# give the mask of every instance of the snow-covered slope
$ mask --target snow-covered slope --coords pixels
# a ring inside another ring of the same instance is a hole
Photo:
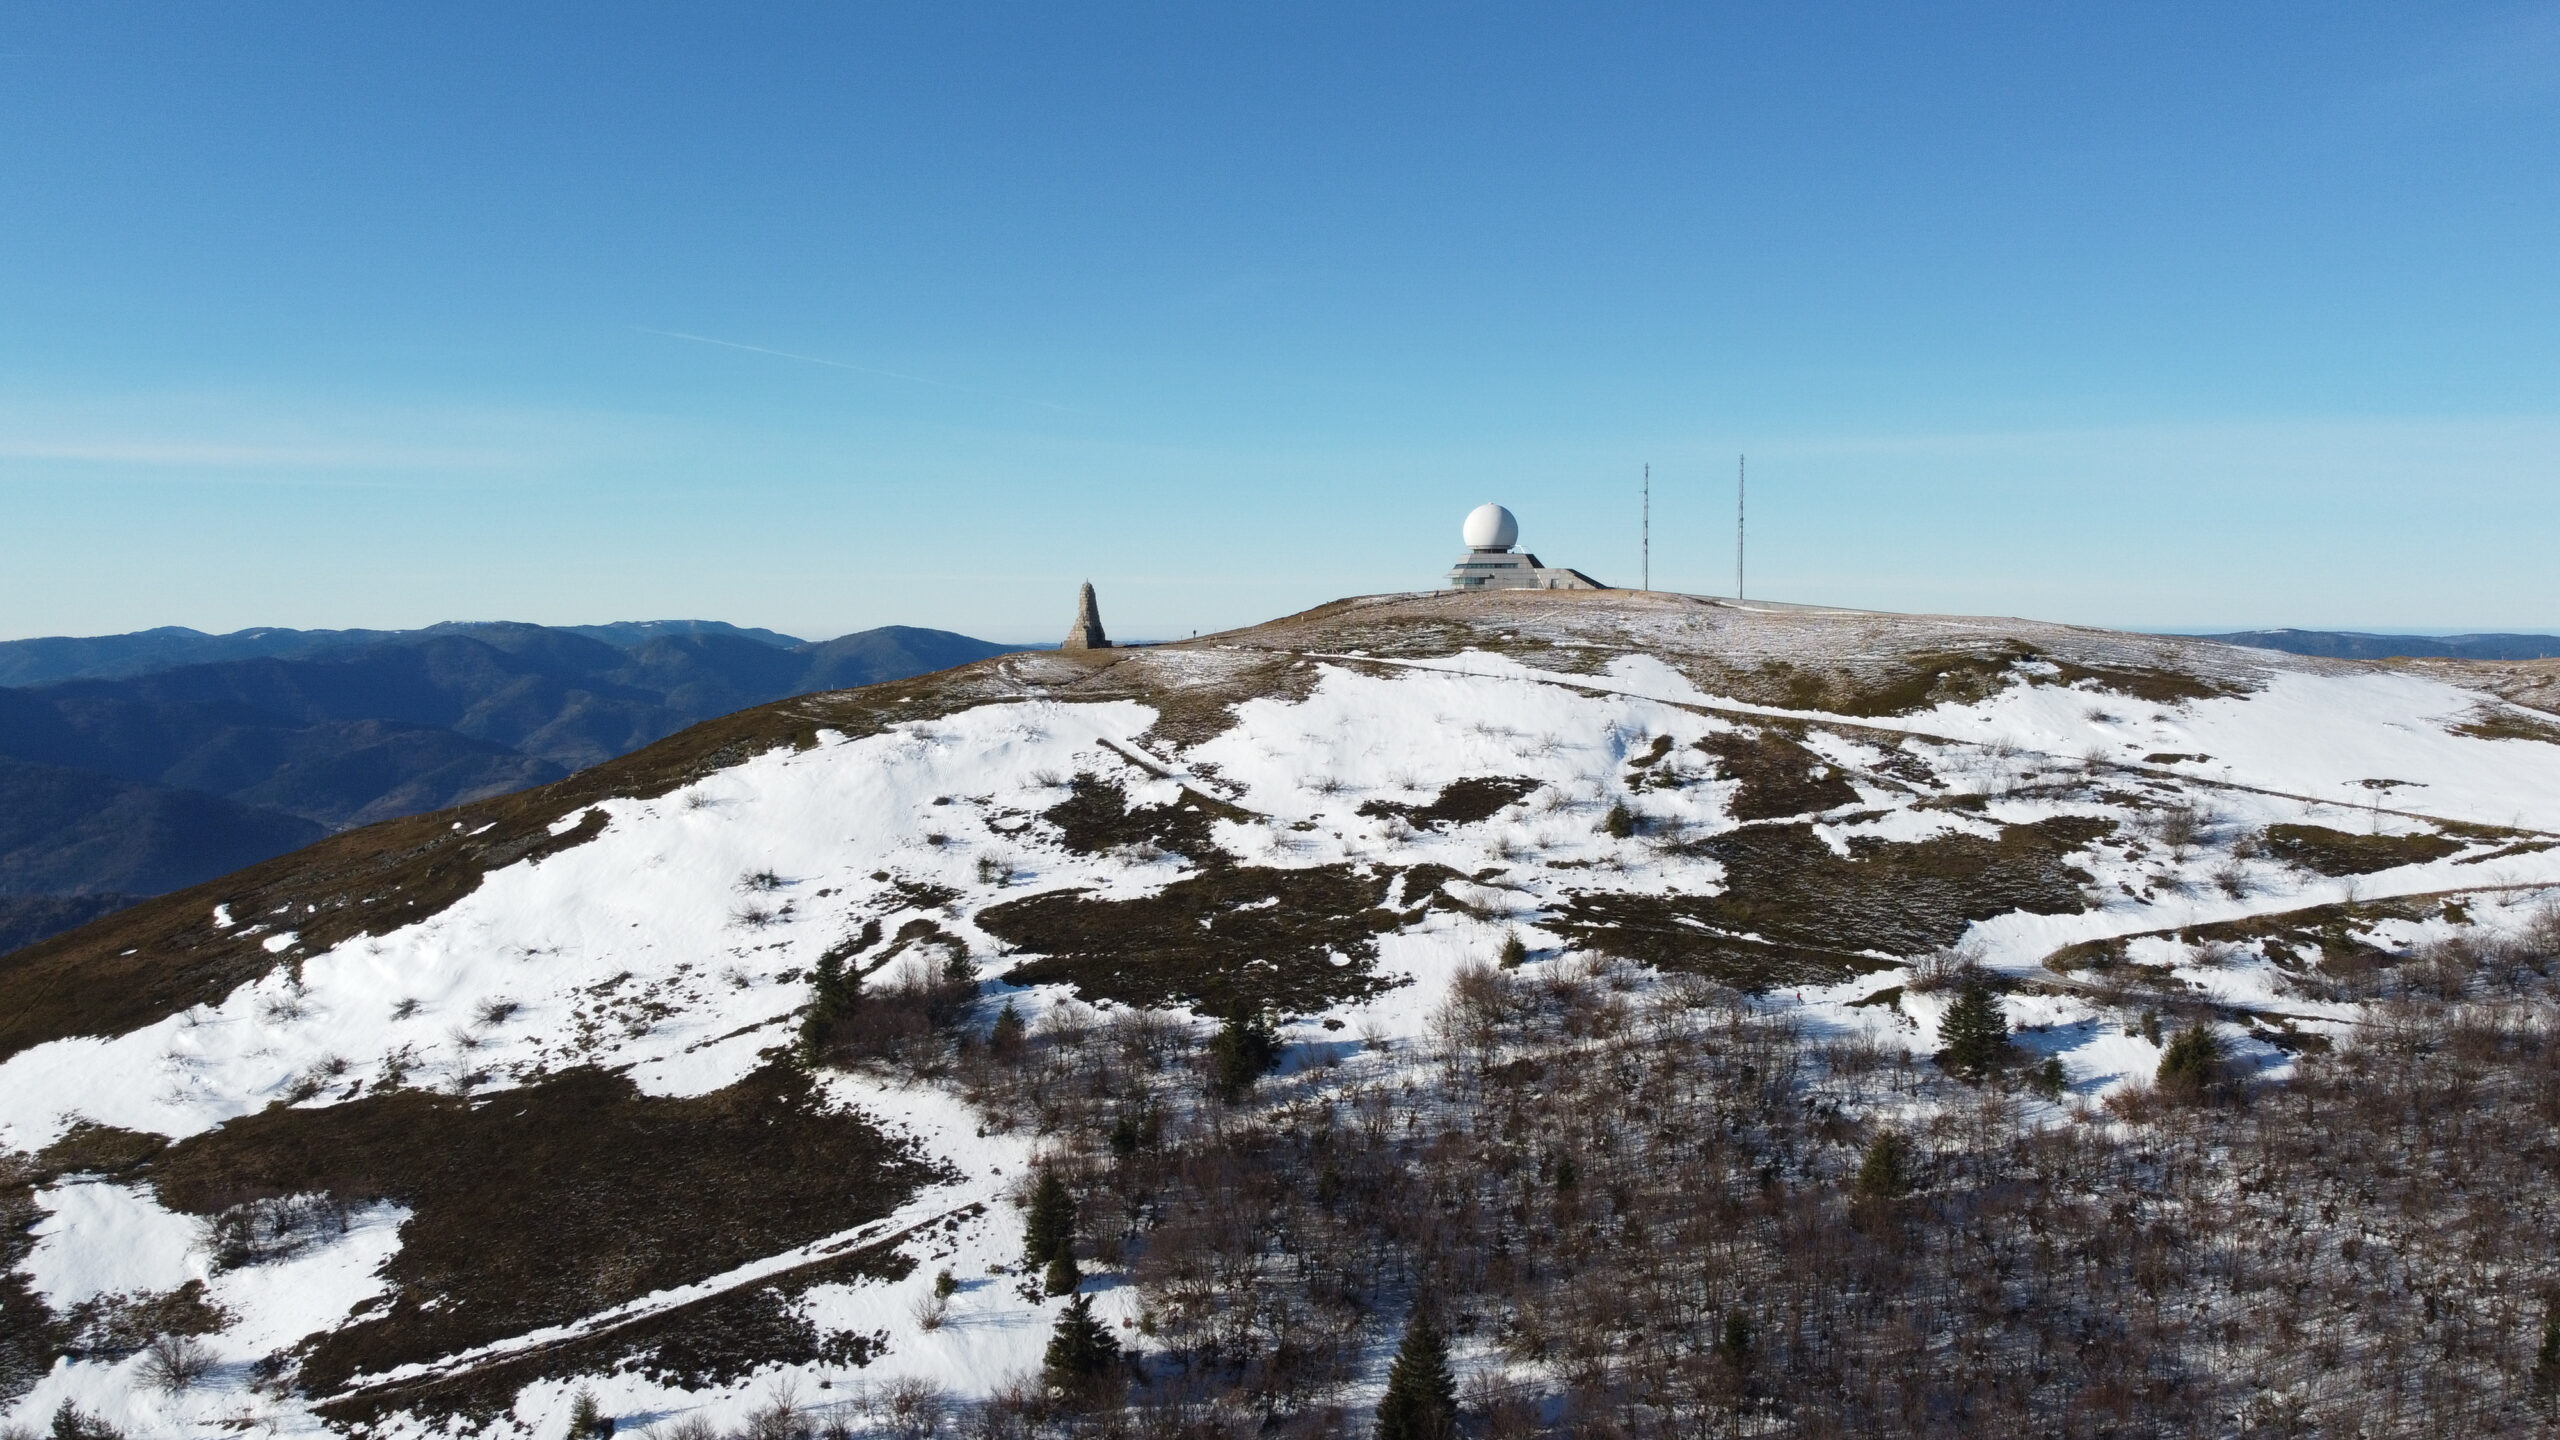
[[[947,1023],[982,1037],[1005,1005],[1032,1021],[1070,1002],[1154,1008],[1197,1030],[1236,1007],[1277,1009],[1296,1056],[1393,1067],[1420,1053],[1451,976],[1516,937],[1538,964],[1596,951],[1750,990],[1831,1030],[1933,1051],[1943,998],[1899,988],[1906,967],[1956,953],[2013,978],[2012,1017],[2087,1100],[2152,1071],[2157,1045],[2094,1020],[2091,970],[2145,966],[2219,1007],[2233,1053],[2277,1076],[2302,1038],[2352,1027],[2359,1000],[2314,974],[2295,923],[2344,913],[2381,944],[2443,928],[2427,905],[2462,894],[2467,926],[2518,926],[2560,877],[2560,752],[2537,713],[2434,674],[2032,624],[1870,615],[1614,594],[1384,597],[1159,650],[1019,657],[737,716],[547,790],[362,832],[49,942],[0,970],[0,1136],[22,1196],[5,1413],[38,1425],[67,1401],[139,1436],[380,1421],[396,1430],[492,1417],[555,1434],[579,1388],[628,1421],[698,1414],[729,1424],[788,1384],[804,1399],[913,1376],[974,1396],[1035,1370],[1058,1302],[1019,1281],[1019,1191],[1040,1141],[991,1129],[931,1067],[852,1064],[802,1081],[791,1055],[822,956],[851,965],[875,991],[922,996],[972,966],[979,994]],[[141,1338],[198,1331],[212,1369],[190,1386],[153,1385]],[[1098,1314],[1141,1350],[1142,1294],[1104,1266],[1086,1281]],[[825,1166],[735,1140],[758,1125],[805,1131]],[[700,1331],[786,1337],[706,1359]],[[542,1237],[474,1258],[472,1226]]]

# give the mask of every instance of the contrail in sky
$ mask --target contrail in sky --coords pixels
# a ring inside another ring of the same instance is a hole
[[[708,336],[635,325],[631,329],[637,332],[727,348],[923,385],[1061,411],[1070,411],[1071,407],[1032,398],[985,390],[924,377]]]

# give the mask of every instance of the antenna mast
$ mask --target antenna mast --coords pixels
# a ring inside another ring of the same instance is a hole
[[[1645,591],[1650,591],[1649,574],[1649,479],[1650,467],[1648,461],[1644,466],[1642,523],[1641,530],[1642,579],[1641,586]]]
[[[1738,455],[1737,466],[1737,537],[1736,560],[1736,600],[1742,600],[1744,593],[1745,502],[1747,493],[1747,456]]]

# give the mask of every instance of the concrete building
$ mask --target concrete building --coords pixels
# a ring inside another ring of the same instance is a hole
[[[1450,588],[1471,589],[1609,589],[1578,570],[1545,567],[1536,555],[1515,549],[1519,535],[1517,520],[1503,505],[1488,503],[1468,514],[1461,533],[1468,550],[1445,577]]]
[[[1098,607],[1094,589],[1088,580],[1081,587],[1077,616],[1061,648],[1065,650],[1088,650],[1111,648],[1098,615]]]

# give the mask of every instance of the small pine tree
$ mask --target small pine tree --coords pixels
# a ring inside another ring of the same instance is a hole
[[[2155,1075],[2155,1082],[2162,1091],[2189,1098],[2200,1095],[2219,1080],[2222,1067],[2222,1054],[2219,1041],[2210,1029],[2199,1022],[2182,1029],[2169,1041]]]
[[[1737,1370],[1744,1368],[1748,1363],[1753,1337],[1753,1328],[1748,1314],[1738,1306],[1726,1311],[1717,1347],[1718,1353]]]
[[[2541,1341],[2533,1374],[2538,1385],[2545,1390],[2560,1390],[2560,1298],[2546,1303]]]
[[[1059,1315],[1044,1355],[1043,1375],[1050,1383],[1070,1388],[1078,1388],[1108,1373],[1120,1357],[1120,1346],[1116,1338],[1091,1312],[1091,1297],[1078,1294]]]
[[[1867,1146],[1853,1184],[1856,1195],[1862,1199],[1888,1201],[1901,1198],[1909,1188],[1909,1164],[1908,1143],[1899,1132],[1888,1129],[1879,1132]]]
[[[1575,1188],[1578,1183],[1579,1174],[1577,1165],[1571,1155],[1561,1155],[1556,1159],[1554,1167],[1554,1181],[1559,1190],[1569,1190]]]
[[[1281,1048],[1275,1025],[1267,1015],[1239,1010],[1230,1014],[1211,1043],[1212,1088],[1221,1100],[1231,1104],[1241,1099],[1263,1075],[1278,1067]]]
[[[1145,1138],[1145,1128],[1135,1114],[1123,1114],[1116,1119],[1108,1135],[1108,1146],[1114,1155],[1124,1159],[1134,1155],[1141,1148]]]
[[[1604,819],[1603,830],[1610,838],[1625,839],[1635,834],[1635,817],[1621,801],[1614,803]]]
[[[1427,1309],[1418,1305],[1389,1371],[1387,1388],[1377,1410],[1376,1440],[1448,1440],[1456,1435],[1456,1386],[1445,1343]]]
[[[589,1390],[581,1389],[573,1399],[568,1426],[568,1440],[605,1440],[615,1432],[615,1423],[611,1417],[603,1415],[595,1398]]]
[[[1523,964],[1527,956],[1527,946],[1515,929],[1506,933],[1499,954],[1499,967],[1503,969],[1514,969]]]
[[[959,1284],[952,1270],[946,1267],[937,1272],[932,1293],[937,1299],[948,1300],[959,1291]]]
[[[2047,1100],[2059,1100],[2067,1088],[2067,1074],[2059,1056],[2048,1056],[2032,1073],[2029,1082],[2035,1093]]]
[[[861,979],[859,973],[847,972],[844,954],[832,949],[818,959],[813,976],[811,1001],[800,1026],[798,1053],[804,1064],[817,1064],[831,1047],[838,1023],[852,1012],[860,997]]]
[[[50,1440],[124,1440],[123,1433],[104,1419],[78,1410],[70,1400],[64,1400],[53,1414],[50,1424]]]
[[[1953,1073],[1975,1078],[1987,1074],[2005,1062],[2011,1049],[2003,1006],[1986,982],[1975,976],[1963,982],[1941,1025],[1941,1062]]]
[[[989,1035],[990,1051],[1000,1058],[1008,1058],[1020,1052],[1025,1042],[1026,1026],[1013,1002],[1008,1000],[994,1022]]]
[[[1046,1268],[1043,1279],[1043,1287],[1046,1294],[1054,1296],[1072,1294],[1080,1287],[1083,1277],[1069,1246],[1062,1244],[1055,1251]]]
[[[1054,1167],[1042,1167],[1026,1211],[1025,1228],[1025,1255],[1027,1264],[1045,1265],[1057,1252],[1071,1244],[1076,1220],[1076,1203]]]

